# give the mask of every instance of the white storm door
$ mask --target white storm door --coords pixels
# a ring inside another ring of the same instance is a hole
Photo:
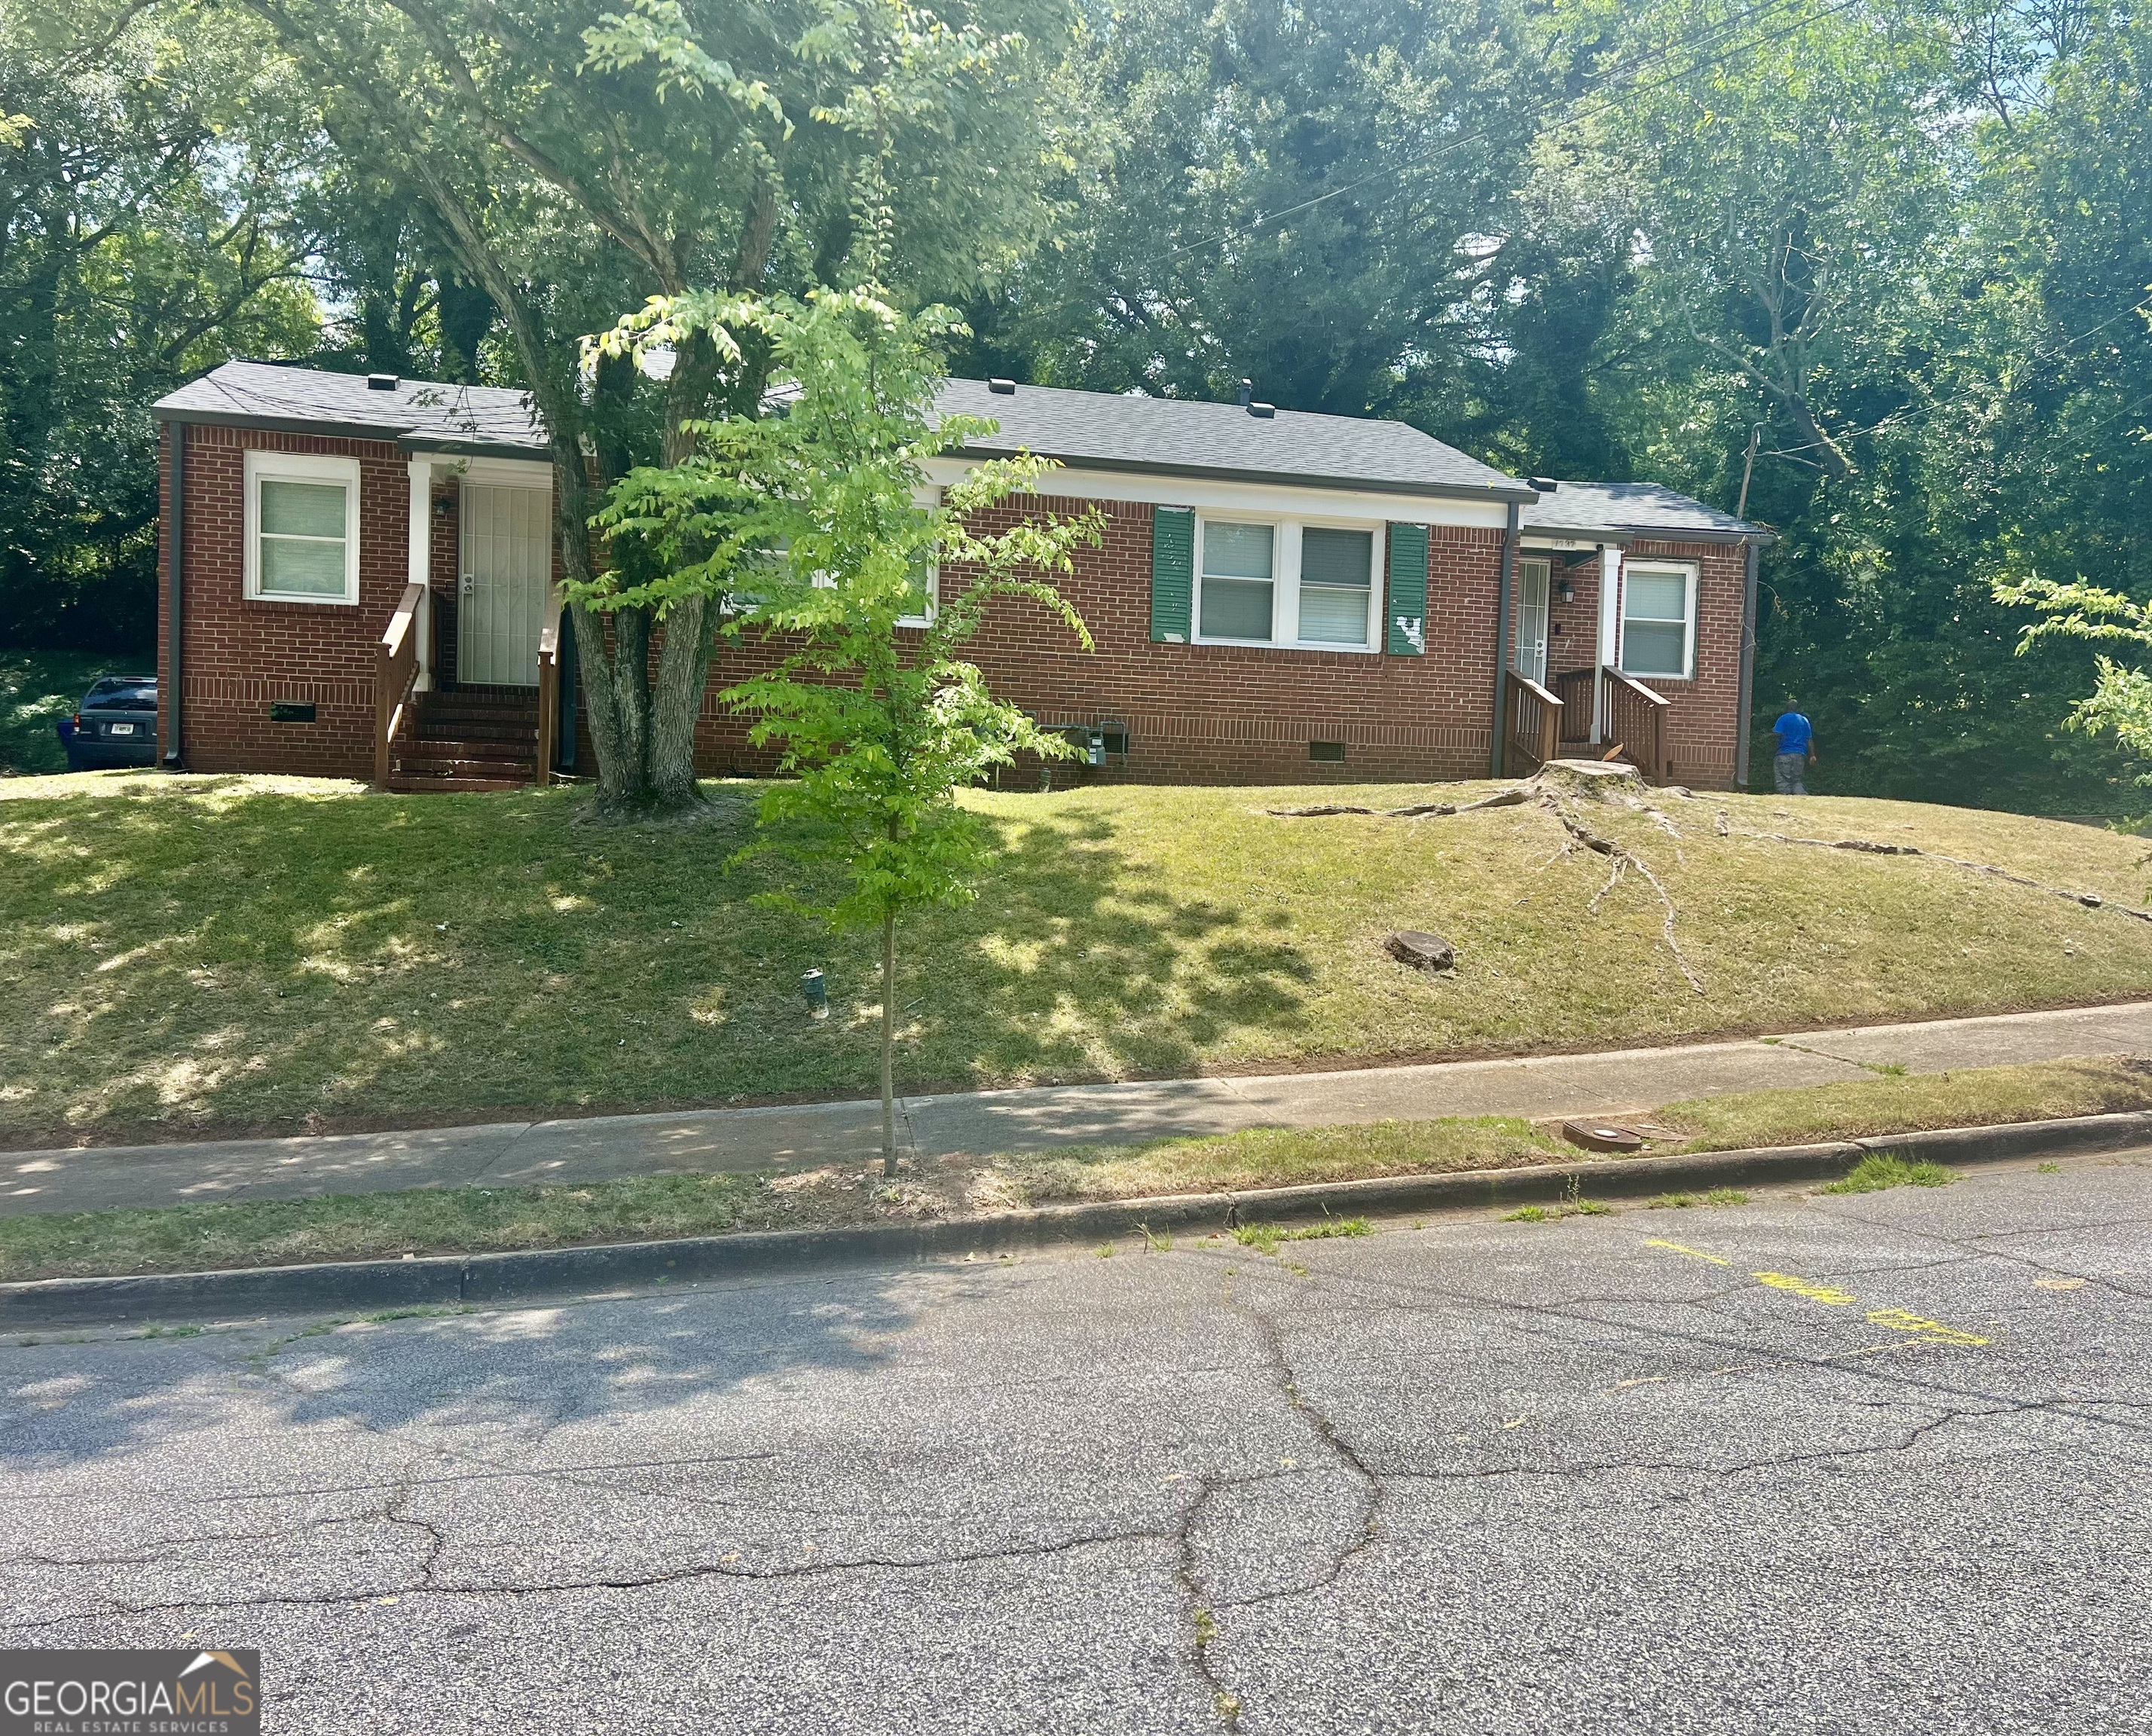
[[[551,580],[551,491],[536,488],[466,484],[461,489],[460,533],[461,599],[457,623],[457,672],[460,684],[536,686],[538,639]]]
[[[1519,591],[1514,667],[1517,673],[1544,686],[1546,678],[1551,563],[1545,561],[1524,560],[1518,564]]]

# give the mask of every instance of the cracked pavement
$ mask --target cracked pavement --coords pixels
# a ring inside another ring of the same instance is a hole
[[[1520,1223],[1462,1217],[1261,1254],[1224,1242],[877,1271],[548,1307],[0,1344],[0,1645],[259,1646],[274,1731],[1087,1732],[2114,1731],[2140,1718],[2152,1637],[2152,1152],[1981,1172],[1949,1188]]]

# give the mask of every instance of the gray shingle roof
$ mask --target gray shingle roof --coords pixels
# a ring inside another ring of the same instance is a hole
[[[546,456],[546,440],[526,394],[520,390],[401,379],[393,390],[374,390],[363,375],[331,373],[303,367],[234,360],[174,391],[152,407],[159,419],[181,419],[243,425],[261,425],[398,441],[411,449]]]
[[[940,412],[989,417],[1000,424],[999,434],[968,444],[966,450],[1003,456],[1023,449],[1077,467],[1356,489],[1389,493],[1527,500],[1530,487],[1402,423],[1278,410],[1273,419],[1256,418],[1239,406],[1019,385],[1013,395],[994,394],[985,381],[951,379],[936,396]]]
[[[1769,536],[1766,530],[1659,485],[1648,483],[1593,483],[1562,480],[1521,510],[1523,530],[1567,537],[1603,533],[1673,540],[1700,535],[1711,539]]]
[[[984,381],[951,379],[936,395],[938,410],[993,419],[1001,432],[967,446],[981,455],[1006,455],[1023,449],[1078,467],[1397,493],[1519,500],[1525,530],[1561,536],[1769,536],[1763,529],[1654,484],[1562,481],[1535,500],[1531,485],[1498,471],[1403,423],[1279,410],[1272,419],[1256,418],[1238,406],[1020,385],[1012,396],[992,393]],[[235,360],[174,391],[153,407],[159,418],[287,429],[397,441],[409,449],[545,457],[543,430],[524,391],[400,379],[393,391],[371,388],[365,376]]]

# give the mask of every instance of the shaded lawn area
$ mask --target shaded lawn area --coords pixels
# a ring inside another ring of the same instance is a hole
[[[949,1218],[1061,1203],[1234,1191],[1385,1176],[1460,1172],[1608,1160],[1566,1145],[1548,1129],[1511,1118],[1452,1118],[1305,1129],[1256,1129],[1209,1138],[911,1163],[896,1184],[885,1184],[876,1165],[754,1174],[675,1174],[554,1187],[428,1189],[320,1198],[0,1217],[0,1282],[530,1248],[775,1229],[815,1229]],[[2152,1108],[2152,1063],[2110,1057],[1752,1093],[1668,1105],[1652,1118],[1678,1136],[1659,1149],[1702,1150],[1780,1145]],[[1889,1155],[1865,1160],[1825,1193],[1949,1181],[1954,1174],[1934,1164],[1912,1165]],[[1738,1203],[1745,1195],[1726,1190],[1659,1196],[1653,1206]],[[1603,1206],[1583,1202],[1510,1214],[1535,1221]],[[1241,1236],[1273,1252],[1279,1234],[1251,1224]]]
[[[155,666],[155,656],[132,661],[109,654],[67,651],[0,650],[0,776],[65,773],[66,754],[54,729],[60,718],[72,715],[92,683],[102,674],[134,673]]]
[[[1931,860],[1792,848],[1738,835],[1738,828],[1880,838],[1996,862],[2052,882],[2135,903],[2147,879],[2141,840],[2051,821],[1860,799],[1667,799],[1677,840],[1642,814],[1595,805],[1591,823],[1651,863],[1680,911],[1676,930],[1705,987],[1692,991],[1664,944],[1662,906],[1638,875],[1605,892],[1606,859],[1572,850],[1552,815],[1526,806],[1408,822],[1380,818],[1275,819],[1262,810],[1312,799],[1396,804],[1484,793],[1485,785],[1308,790],[1123,788],[968,796],[1002,843],[1002,870],[971,907],[919,917],[902,934],[900,1087],[909,1091],[1661,1042],[1721,1033],[2113,1000],[2152,991],[2152,926]],[[750,835],[753,784],[713,784],[712,823],[673,831],[577,824],[578,792],[382,797],[325,780],[105,774],[0,782],[0,1137],[11,1140],[468,1119],[525,1109],[554,1111],[873,1093],[877,1012],[875,944],[751,902],[794,871],[725,861]],[[1397,927],[1434,929],[1458,945],[1455,975],[1429,979],[1398,966],[1381,943]],[[798,980],[812,966],[830,972],[832,1018],[807,1018]]]

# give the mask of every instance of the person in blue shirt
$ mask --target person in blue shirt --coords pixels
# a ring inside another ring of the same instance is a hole
[[[1816,759],[1812,721],[1798,709],[1797,703],[1789,699],[1785,710],[1773,725],[1778,748],[1774,758],[1774,790],[1779,795],[1807,795],[1804,779],[1807,765]]]

